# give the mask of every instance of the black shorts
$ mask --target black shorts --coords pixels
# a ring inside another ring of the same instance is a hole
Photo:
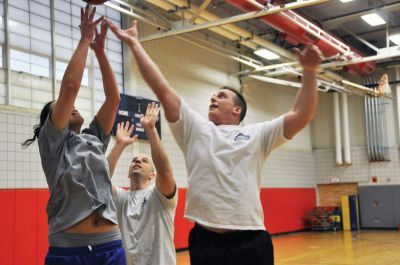
[[[268,232],[264,230],[251,230],[235,231],[221,234],[213,232],[203,228],[199,225],[195,225],[190,232],[189,239],[189,249],[191,265],[274,265],[273,247],[271,238]]]

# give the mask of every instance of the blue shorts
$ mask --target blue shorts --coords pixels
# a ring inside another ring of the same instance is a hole
[[[124,250],[122,244],[122,240],[116,240],[114,241],[98,245],[83,247],[76,247],[66,248],[54,247],[50,247],[45,260],[45,265],[126,265],[126,259]]]

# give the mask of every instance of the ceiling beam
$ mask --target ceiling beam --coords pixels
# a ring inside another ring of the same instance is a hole
[[[211,2],[213,0],[205,0],[197,10],[196,12],[191,19],[192,23],[195,23],[197,19],[198,19],[200,15],[207,7]]]
[[[374,8],[359,12],[348,15],[342,16],[327,20],[323,22],[322,23],[322,27],[326,30],[331,30],[339,27],[343,24],[352,21],[360,19],[361,16],[371,13],[372,11],[376,11],[378,10],[384,12],[391,12],[400,10],[400,3],[394,3],[396,4],[387,5],[380,8]]]
[[[185,27],[178,29],[173,30],[154,34],[140,38],[140,41],[143,42],[155,40],[182,34],[201,30],[224,25],[255,18],[278,13],[289,10],[303,7],[318,4],[329,1],[330,0],[310,0],[306,1],[299,1],[292,3],[287,4],[283,7],[279,6],[274,6],[270,8],[257,11],[250,12],[226,18],[222,18],[215,21],[211,21],[197,25],[193,26]]]

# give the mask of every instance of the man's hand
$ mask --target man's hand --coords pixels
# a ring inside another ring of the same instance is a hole
[[[134,130],[134,124],[130,125],[129,121],[128,120],[125,124],[122,122],[117,125],[116,139],[117,145],[126,146],[131,144],[136,141],[136,140],[138,136],[137,135],[131,136],[131,135]]]
[[[134,46],[136,42],[138,42],[137,22],[136,20],[132,21],[131,27],[125,30],[123,30],[114,25],[111,21],[107,20],[107,23],[111,30],[118,38],[129,46]]]
[[[146,115],[141,115],[140,120],[141,123],[144,129],[147,130],[154,128],[155,128],[156,120],[157,122],[159,111],[160,113],[160,108],[157,103],[156,105],[153,101],[150,105],[149,103],[146,110]]]
[[[308,45],[303,51],[295,50],[297,54],[299,61],[304,70],[305,69],[312,70],[312,71],[316,71],[320,64],[320,63],[323,59],[323,55],[317,46],[312,45]]]
[[[93,21],[96,11],[96,6],[92,9],[90,5],[87,5],[85,9],[81,8],[81,25],[80,23],[81,39],[83,40],[87,40],[92,41],[95,34],[97,24],[101,22],[102,21],[104,17],[103,16],[98,19],[95,21]]]

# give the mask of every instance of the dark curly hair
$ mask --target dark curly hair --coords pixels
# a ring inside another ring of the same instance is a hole
[[[25,149],[33,143],[39,136],[40,131],[44,124],[49,114],[52,110],[52,104],[56,101],[51,101],[47,103],[46,103],[43,108],[40,115],[40,123],[34,126],[33,129],[34,134],[32,138],[28,139],[21,144],[23,149]]]

